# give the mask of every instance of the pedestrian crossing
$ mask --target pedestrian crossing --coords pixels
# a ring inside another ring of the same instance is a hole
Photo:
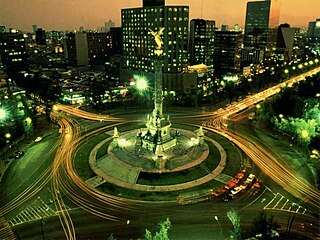
[[[272,199],[265,205],[263,209],[274,210],[279,210],[297,213],[302,214],[306,214],[307,209],[301,206],[297,203],[291,201],[279,193],[276,193]]]
[[[19,213],[16,217],[9,221],[9,225],[12,227],[21,224],[50,217],[53,216],[58,215],[59,211],[57,211],[53,208],[54,204],[52,200],[51,199],[49,203],[44,202],[40,197],[36,200],[25,209]],[[70,210],[71,209],[67,206],[66,205],[66,210]]]

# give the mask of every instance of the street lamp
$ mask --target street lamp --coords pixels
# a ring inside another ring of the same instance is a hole
[[[6,113],[4,109],[0,109],[0,119],[4,119],[6,117]]]
[[[220,235],[219,239],[221,239],[222,235],[222,230],[219,220],[218,216],[214,216],[214,218],[217,222],[220,230]]]
[[[138,90],[143,91],[147,89],[148,88],[148,84],[146,79],[143,77],[139,77],[136,82],[136,86]]]
[[[128,239],[127,236],[128,225],[130,224],[130,220],[127,220],[126,223],[125,235],[125,239]]]

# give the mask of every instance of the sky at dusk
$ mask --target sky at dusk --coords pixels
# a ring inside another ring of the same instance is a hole
[[[110,19],[116,23],[116,26],[120,26],[120,21],[121,8],[142,7],[142,0],[0,0],[0,25],[4,25],[8,28],[10,27],[21,30],[32,31],[32,25],[35,24],[46,30],[71,30],[78,29],[81,25],[86,29],[90,28],[92,29],[101,26]],[[226,24],[230,26],[237,24],[244,27],[247,0],[166,0],[166,5],[186,5],[190,7],[190,19],[197,18],[201,18],[215,20],[218,27],[222,24]],[[281,10],[280,23],[288,22],[291,26],[302,27],[306,27],[309,21],[313,21],[320,17],[320,0],[281,0],[282,5]],[[203,1],[203,8],[201,3]]]

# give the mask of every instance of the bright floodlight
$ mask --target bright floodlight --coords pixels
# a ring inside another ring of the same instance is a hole
[[[6,117],[6,113],[5,110],[1,109],[0,110],[0,119],[2,119]]]
[[[137,89],[142,90],[142,91],[147,89],[148,87],[148,85],[146,79],[145,79],[141,77],[138,79],[137,78],[136,85]]]
[[[7,139],[11,138],[11,134],[10,133],[6,133],[5,135],[5,139],[6,137]]]

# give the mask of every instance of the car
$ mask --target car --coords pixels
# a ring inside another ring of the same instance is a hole
[[[42,141],[43,138],[42,137],[38,137],[33,141],[36,143],[37,143],[41,141]]]

